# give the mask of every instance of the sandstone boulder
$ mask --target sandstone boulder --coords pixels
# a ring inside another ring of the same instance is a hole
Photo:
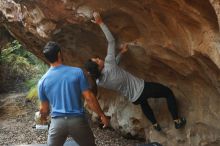
[[[187,124],[185,129],[179,130],[175,129],[170,115],[167,109],[166,100],[151,100],[150,103],[153,108],[154,112],[165,133],[158,133],[152,129],[151,125],[141,112],[140,107],[130,103],[123,97],[113,92],[102,89],[99,98],[102,107],[108,115],[112,116],[111,123],[113,128],[120,131],[124,134],[129,134],[134,136],[145,137],[147,140],[160,142],[166,146],[220,146],[220,109],[219,105],[220,101],[220,36],[219,32],[220,20],[220,0],[115,0],[26,0],[22,1],[18,0],[0,0],[0,10],[6,21],[0,21],[2,25],[9,31],[11,35],[17,39],[30,51],[43,60],[42,48],[48,40],[53,40],[58,42],[63,48],[65,59],[65,64],[77,66],[82,66],[83,62],[91,56],[96,54],[105,58],[107,44],[104,36],[99,27],[90,22],[93,10],[99,11],[115,37],[118,45],[123,42],[128,42],[132,43],[127,54],[123,58],[121,66],[133,74],[148,81],[158,82],[168,86],[173,90],[177,98],[180,113],[187,118]]]

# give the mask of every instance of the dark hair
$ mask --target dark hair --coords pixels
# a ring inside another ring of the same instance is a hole
[[[85,70],[86,69],[90,75],[96,79],[100,77],[101,76],[101,72],[98,67],[98,64],[94,62],[90,59],[88,60],[84,63]]]
[[[47,60],[51,63],[53,63],[58,60],[58,53],[62,51],[61,50],[59,46],[56,42],[50,41],[45,45],[43,52],[43,53]]]

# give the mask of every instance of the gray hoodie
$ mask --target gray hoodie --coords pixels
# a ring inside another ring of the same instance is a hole
[[[113,90],[117,91],[123,95],[129,98],[129,101],[134,102],[138,99],[143,91],[144,87],[144,80],[136,77],[131,74],[118,66],[119,58],[120,60],[120,56],[119,54],[116,58],[115,55],[115,40],[108,28],[104,23],[101,23],[100,26],[106,37],[108,42],[107,56],[106,56],[104,64],[104,67],[101,73],[102,73],[101,77],[97,80],[97,84],[102,87]]]

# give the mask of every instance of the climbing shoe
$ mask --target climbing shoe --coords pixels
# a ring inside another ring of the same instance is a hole
[[[155,124],[153,124],[154,129],[158,131],[161,131],[162,130],[159,124],[157,123]]]
[[[176,129],[180,129],[181,127],[185,126],[186,122],[186,119],[184,118],[180,118],[176,120],[174,120],[175,126]]]

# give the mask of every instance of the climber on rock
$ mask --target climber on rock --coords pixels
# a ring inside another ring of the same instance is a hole
[[[105,35],[108,42],[107,55],[104,61],[99,57],[93,57],[85,62],[84,66],[92,83],[93,92],[96,94],[97,92],[97,85],[105,88],[117,91],[123,95],[123,96],[128,97],[129,101],[136,105],[140,105],[143,112],[148,119],[149,119],[153,126],[157,131],[161,131],[161,128],[157,121],[151,108],[148,103],[147,99],[152,98],[166,98],[169,110],[171,114],[174,121],[175,126],[176,130],[182,127],[186,124],[186,119],[178,116],[177,107],[175,97],[172,91],[167,87],[161,84],[153,82],[147,82],[142,79],[136,77],[131,74],[118,66],[122,54],[126,52],[128,48],[126,44],[123,45],[118,55],[115,57],[115,40],[108,28],[103,22],[101,17],[100,17],[99,13],[95,12],[93,13],[94,19],[92,22],[98,24],[101,28]]]

